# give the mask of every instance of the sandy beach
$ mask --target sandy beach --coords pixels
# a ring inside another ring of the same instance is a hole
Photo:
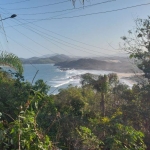
[[[116,73],[118,76],[119,80],[131,86],[134,84],[138,83],[137,82],[129,78],[136,76],[140,76],[143,74],[141,73],[135,73],[137,74],[133,73]]]
[[[117,74],[119,78],[132,77],[136,75],[142,75],[142,73],[135,73],[137,74],[133,73],[117,73]]]

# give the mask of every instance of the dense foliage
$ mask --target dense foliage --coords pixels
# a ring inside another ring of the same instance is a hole
[[[12,78],[12,76],[5,72],[0,72],[0,111],[1,109],[0,118],[0,149],[5,150],[13,149],[32,150],[41,149],[50,150],[54,150],[58,148],[64,150],[118,150],[122,149],[135,150],[143,150],[149,147],[149,142],[150,138],[149,133],[150,129],[149,124],[150,119],[149,108],[150,104],[148,100],[149,99],[148,95],[149,91],[136,85],[131,89],[127,86],[119,83],[116,74],[112,74],[101,76],[96,76],[88,74],[82,76],[82,87],[74,87],[70,86],[66,89],[61,90],[58,95],[47,95],[49,87],[41,80],[35,82],[35,86],[27,82],[24,82],[22,76],[16,74],[16,78]]]

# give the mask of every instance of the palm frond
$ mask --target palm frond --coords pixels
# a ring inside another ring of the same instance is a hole
[[[15,55],[11,53],[8,53],[4,51],[2,53],[1,51],[0,58],[0,65],[8,66],[14,69],[19,73],[22,74],[23,72],[23,68],[22,63],[19,58]]]

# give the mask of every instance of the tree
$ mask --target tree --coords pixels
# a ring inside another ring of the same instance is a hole
[[[19,58],[15,55],[11,53],[3,52],[1,52],[0,57],[0,65],[8,66],[14,69],[20,74],[24,73],[23,72],[23,67],[21,62]]]
[[[142,70],[144,74],[143,76],[149,80],[146,84],[140,84],[135,86],[130,90],[126,91],[127,99],[127,105],[122,107],[124,112],[124,116],[128,122],[132,123],[133,127],[137,129],[137,128],[143,131],[145,135],[145,142],[147,146],[147,149],[150,149],[149,138],[150,140],[150,125],[149,127],[150,117],[149,119],[150,113],[149,109],[150,105],[150,17],[149,15],[147,19],[139,19],[139,18],[135,20],[136,27],[135,30],[129,30],[129,35],[127,36],[123,36],[122,39],[124,40],[124,44],[123,49],[129,53],[130,54],[130,58],[133,58],[138,67],[138,68]],[[132,115],[132,119],[130,119],[131,117]]]
[[[110,90],[111,88],[115,86],[118,81],[117,76],[116,74],[112,73],[107,75],[103,75],[95,76],[90,74],[86,74],[82,75],[82,79],[81,84],[82,82],[83,87],[87,85],[89,85],[93,87],[97,92],[101,93],[101,100],[100,105],[102,113],[102,116],[105,117],[105,98],[107,94]]]
[[[49,87],[42,79],[40,79],[36,81],[34,86],[33,87],[34,90],[39,91],[42,93],[47,94],[50,89],[50,85]]]
[[[136,29],[132,31],[130,29],[129,32],[129,36],[124,36],[121,38],[125,41],[124,42],[123,50],[127,51],[130,55],[130,58],[134,58],[135,62],[136,62],[138,67],[144,72],[144,76],[150,80],[150,17],[146,18],[148,19],[139,19],[135,20],[136,25]]]

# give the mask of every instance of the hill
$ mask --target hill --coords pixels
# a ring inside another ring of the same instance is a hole
[[[49,57],[44,56],[46,57],[34,57],[26,59],[22,58],[20,58],[23,64],[49,64],[61,62],[74,60],[68,56],[61,54],[58,55],[53,55]]]
[[[127,59],[123,59],[122,62],[120,58],[120,60],[98,60],[94,59],[86,58],[84,59],[80,59],[71,61],[67,61],[54,64],[56,65],[54,66],[58,66],[58,67],[63,69],[66,68],[71,69],[75,69],[92,70],[104,70],[109,71],[122,72],[126,73],[133,72],[141,72],[135,65],[133,68],[133,64],[131,64]]]

